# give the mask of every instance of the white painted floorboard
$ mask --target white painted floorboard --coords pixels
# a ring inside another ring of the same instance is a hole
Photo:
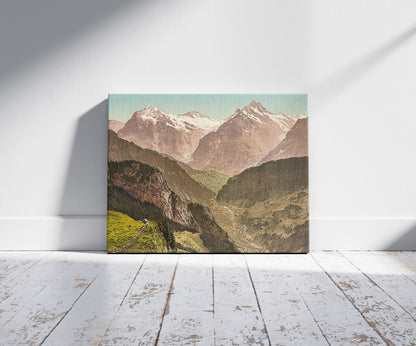
[[[278,257],[278,260],[282,262],[283,270],[287,271],[301,295],[305,303],[308,307],[326,339],[329,344],[334,345],[359,344],[366,345],[376,345],[384,343],[377,333],[362,317],[360,313],[314,260],[310,255],[283,255]]]
[[[0,261],[0,287],[5,285],[16,277],[30,268],[51,253],[45,252],[6,252],[1,255]]]
[[[121,345],[153,345],[157,340],[171,289],[178,261],[178,255],[148,255],[145,261],[116,314],[101,342],[102,344]]]
[[[354,265],[339,253],[321,252],[317,252],[312,255],[322,266],[325,271],[331,276],[337,286],[341,289],[358,311],[362,314],[365,319],[377,332],[387,344],[403,345],[408,344],[416,344],[416,322],[406,311],[383,290],[366,276]]]
[[[175,344],[180,345],[214,345],[214,313],[213,290],[212,256],[206,255],[193,254],[180,257],[172,287],[164,316],[161,330],[158,341],[158,344],[167,346]]]
[[[255,293],[250,279],[245,260],[244,255],[217,255],[213,257],[214,259],[214,309],[215,331],[215,345],[266,345],[270,344],[265,324],[260,311]]]
[[[77,300],[86,290],[102,268],[102,262],[107,259],[103,255],[99,256],[88,253],[83,254],[65,253],[63,258],[65,262],[69,263],[69,266],[62,274],[51,277],[52,281],[36,295],[27,302],[0,331],[0,338],[1,342],[7,345],[15,345],[20,343],[34,345],[39,344],[45,340],[49,334],[59,323],[65,316]]]
[[[247,262],[260,305],[262,314],[266,325],[271,344],[276,345],[320,345],[327,344],[325,339],[303,299],[290,278],[290,274],[278,260],[278,255],[246,255]]]
[[[0,252],[0,345],[156,345],[332,345],[375,344],[406,345],[416,344],[416,256],[414,252],[343,251],[339,252],[314,252],[308,255],[109,255],[102,253],[62,252]]]
[[[416,283],[414,282],[406,276],[401,274],[396,265],[387,262],[370,252],[342,252],[343,256],[356,266],[358,270],[362,272],[393,300],[397,303],[416,321],[416,294],[413,293],[416,291]],[[395,276],[390,273],[397,273]]]
[[[104,336],[107,329],[117,312],[117,311],[129,289],[133,279],[135,278],[146,256],[140,255],[134,256],[126,255],[110,256],[102,254],[108,261],[88,289],[78,300],[71,310],[60,323],[52,332],[45,341],[45,345],[85,345],[98,344]]]

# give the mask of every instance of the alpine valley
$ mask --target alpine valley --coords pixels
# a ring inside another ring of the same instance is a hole
[[[157,107],[149,106],[133,112],[130,119],[122,121],[113,118],[110,111],[108,127],[108,181],[107,200],[108,205],[107,248],[110,253],[129,252],[138,253],[304,253],[308,251],[309,212],[308,203],[308,120],[306,116],[270,112],[261,103],[254,101],[235,111],[222,121],[210,118],[193,109],[184,114],[173,114]]]

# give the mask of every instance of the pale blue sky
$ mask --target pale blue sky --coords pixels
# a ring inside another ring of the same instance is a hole
[[[302,114],[307,115],[307,94],[109,94],[109,120],[117,120],[125,122],[130,119],[133,113],[143,109],[148,106],[157,107],[172,114],[183,114],[190,111],[197,111],[204,115],[220,120],[230,117],[239,107],[240,109],[249,104],[254,100],[261,103],[265,108],[274,113],[295,114]]]

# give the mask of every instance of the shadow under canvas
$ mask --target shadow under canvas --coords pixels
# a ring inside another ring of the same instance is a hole
[[[68,168],[59,209],[59,216],[63,218],[63,222],[58,241],[58,249],[86,250],[85,244],[96,244],[89,250],[104,250],[106,246],[106,197],[107,163],[107,139],[108,99],[102,101],[79,118]]]

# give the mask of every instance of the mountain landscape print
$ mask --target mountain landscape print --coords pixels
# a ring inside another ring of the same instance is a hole
[[[237,94],[233,95],[193,94],[110,94],[108,128],[107,253],[307,253],[309,248],[308,136],[307,94]]]

